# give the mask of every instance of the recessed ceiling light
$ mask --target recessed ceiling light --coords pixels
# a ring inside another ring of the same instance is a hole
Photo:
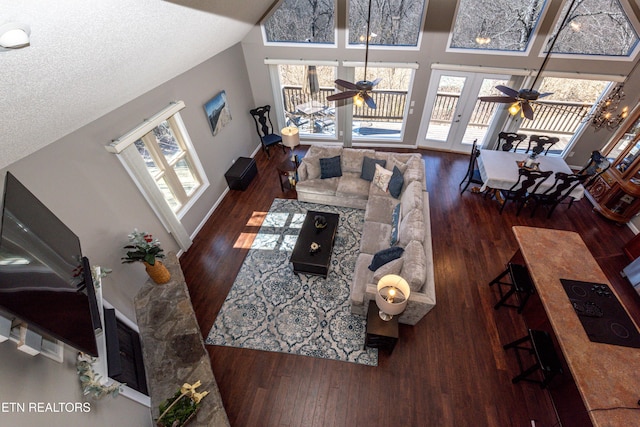
[[[30,45],[30,29],[28,25],[13,22],[0,25],[0,48],[11,49],[19,49]]]

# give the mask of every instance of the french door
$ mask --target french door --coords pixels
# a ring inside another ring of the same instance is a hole
[[[497,112],[502,110],[500,104],[483,102],[477,98],[481,96],[503,95],[495,89],[495,85],[508,85],[510,76],[439,70],[434,70],[432,74],[419,133],[419,146],[441,150],[463,152],[468,152],[471,144],[477,138],[479,146],[483,144]]]

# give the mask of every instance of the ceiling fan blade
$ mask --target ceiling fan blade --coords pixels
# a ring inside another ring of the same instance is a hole
[[[333,101],[345,99],[350,98],[358,94],[358,91],[344,91],[346,92],[342,92],[331,95],[326,98],[329,101]]]
[[[372,87],[377,85],[381,80],[382,82],[382,78],[376,78],[376,79],[372,81]]]
[[[549,93],[545,93],[539,94],[538,99],[541,98],[554,94],[551,92],[547,92]]]
[[[369,94],[365,93],[364,92],[363,96],[366,103],[371,109],[376,109],[376,104],[372,97]]]
[[[482,96],[484,97],[479,97],[480,100],[484,102],[489,102],[508,103],[512,103],[517,101],[517,99],[513,97],[501,96]]]
[[[353,90],[358,90],[357,86],[354,83],[340,79],[336,79],[334,83],[342,87]]]
[[[534,112],[532,107],[529,102],[523,102],[522,105],[522,112],[525,118],[532,120],[534,119]]]
[[[495,86],[495,88],[500,91],[511,97],[517,97],[519,93],[519,92],[511,88],[502,85],[499,85]]]

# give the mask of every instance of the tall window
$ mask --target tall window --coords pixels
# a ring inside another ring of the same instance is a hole
[[[413,75],[413,69],[407,68],[378,68],[367,67],[367,80],[373,81],[377,78],[382,78],[370,95],[376,104],[376,109],[369,108],[366,104],[360,107],[353,105],[353,122],[352,135],[354,139],[363,138],[369,138],[400,139],[401,137],[406,118],[405,112]],[[355,67],[355,81],[364,80],[364,67]]]
[[[335,107],[333,102],[327,101],[326,97],[334,93],[335,89],[334,81],[336,74],[336,67],[332,66],[298,65],[282,64],[278,66],[278,70],[284,110],[286,117],[286,126],[297,126],[301,135],[326,136],[331,137],[335,136]]]
[[[176,101],[126,134],[115,140],[105,147],[110,152],[115,153],[158,217],[183,250],[187,250],[192,243],[189,235],[179,219],[206,189],[209,184],[179,113],[185,106],[184,102]]]
[[[165,199],[175,213],[188,203],[190,199],[202,185],[203,181],[198,170],[194,166],[194,154],[181,132],[179,126],[174,117],[163,121],[150,132],[134,142],[137,149],[144,161],[148,171],[161,191]]]

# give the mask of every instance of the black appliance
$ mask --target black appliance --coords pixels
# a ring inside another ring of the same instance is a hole
[[[607,284],[587,282],[565,279],[560,279],[564,289],[590,340],[596,342],[636,348],[640,348],[640,334],[626,311]]]
[[[42,334],[54,337],[81,351],[94,356],[98,356],[95,333],[101,326],[95,292],[88,260],[82,256],[79,238],[24,186],[12,174],[6,173],[0,243],[0,310],[18,318]]]

